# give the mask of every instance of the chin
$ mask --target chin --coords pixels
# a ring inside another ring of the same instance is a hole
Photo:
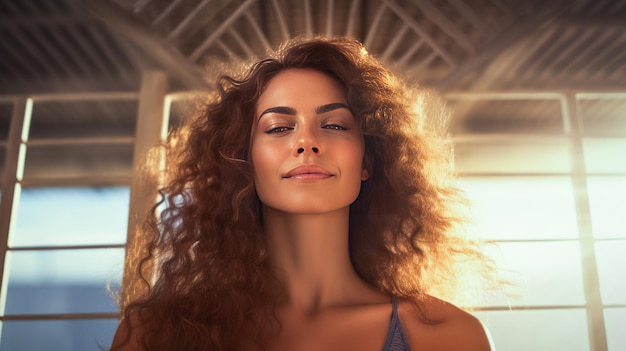
[[[304,202],[302,203],[282,204],[278,204],[274,205],[268,204],[264,205],[264,208],[275,211],[280,212],[287,214],[300,215],[322,215],[344,210],[349,210],[350,203],[332,205],[326,202],[318,204],[309,202]]]

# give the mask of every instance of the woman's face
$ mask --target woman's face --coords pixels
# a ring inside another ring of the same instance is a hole
[[[346,208],[355,200],[359,193],[362,180],[367,179],[367,172],[363,170],[364,142],[363,136],[347,103],[346,93],[340,83],[326,74],[314,70],[302,69],[287,69],[272,78],[259,98],[256,107],[256,119],[252,134],[251,157],[254,169],[256,191],[264,206],[287,213],[320,214]]]

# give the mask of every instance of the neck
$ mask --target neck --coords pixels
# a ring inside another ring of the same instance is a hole
[[[272,263],[280,280],[286,288],[287,298],[286,305],[310,313],[323,308],[347,304],[347,298],[354,294],[355,289],[369,289],[365,283],[359,278],[350,261],[348,232],[349,224],[349,207],[328,213],[311,215],[291,214],[264,207],[264,229],[267,235]]]

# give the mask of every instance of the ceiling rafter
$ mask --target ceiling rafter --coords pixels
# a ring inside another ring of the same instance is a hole
[[[383,0],[388,7],[401,19],[411,27],[419,36],[423,38],[426,43],[449,65],[454,68],[457,64],[451,54],[450,54],[427,33],[416,21],[405,12],[392,0]]]
[[[99,75],[105,75],[110,74],[109,69],[106,64],[104,58],[95,50],[97,50],[92,41],[87,40],[83,34],[79,34],[77,30],[69,30],[68,33],[70,38],[79,45],[80,48],[84,53],[89,62],[92,62],[99,72]]]
[[[134,46],[138,46],[144,52],[150,53],[150,59],[166,68],[175,77],[181,80],[186,87],[203,87],[207,86],[198,67],[194,66],[178,51],[157,37],[150,35],[140,23],[137,19],[126,13],[120,8],[109,2],[92,2],[90,1],[85,3],[86,9],[96,18],[100,20],[109,27],[112,31],[124,36],[124,40],[129,40]]]
[[[43,38],[43,30],[39,28],[32,28],[33,35],[37,41],[37,45],[43,47],[50,55],[55,63],[62,69],[64,74],[74,79],[79,79],[75,72],[68,64],[67,60],[62,56],[57,47],[50,42],[47,38]]]
[[[474,27],[482,31],[486,31],[490,29],[486,22],[473,10],[473,8],[468,5],[462,0],[447,0],[450,4],[454,6]]]
[[[421,48],[424,42],[423,38],[419,38],[418,40],[414,42],[411,46],[396,62],[396,64],[400,67],[404,67],[412,56]]]
[[[377,10],[373,21],[370,26],[364,41],[363,43],[365,47],[370,47],[375,36],[378,31],[382,21],[382,18],[384,14],[387,6],[383,3],[381,3]]]
[[[380,60],[384,62],[389,62],[390,58],[393,53],[398,47],[401,41],[409,30],[409,24],[404,23],[400,29],[396,32],[394,36],[380,56]]]
[[[345,31],[345,35],[347,36],[354,37],[356,36],[355,32],[356,22],[358,17],[357,14],[359,9],[361,5],[361,1],[359,0],[352,0],[352,2],[350,6],[348,22]]]
[[[167,36],[166,40],[171,41],[179,36],[191,25],[193,21],[198,15],[202,11],[210,4],[211,0],[204,0],[197,4],[194,8]]]
[[[421,10],[427,18],[428,18],[453,39],[470,54],[474,54],[476,50],[474,46],[466,35],[438,9],[428,1],[422,0],[412,0]]]
[[[245,13],[251,5],[258,0],[247,0],[237,8],[227,19],[223,21],[221,25],[214,31],[198,46],[194,50],[188,57],[193,62],[197,62],[200,57],[211,45],[216,39],[220,36],[241,16]]]
[[[35,64],[52,77],[56,79],[60,79],[61,78],[56,71],[52,69],[42,54],[41,47],[39,46],[33,45],[32,40],[26,37],[21,31],[16,31],[11,33],[15,39],[19,44],[24,49],[37,64]]]
[[[487,62],[495,60],[498,57],[508,48],[517,44],[531,32],[543,30],[547,26],[569,8],[563,5],[559,2],[550,3],[540,11],[531,15],[523,16],[516,20],[515,24],[511,26],[493,40],[485,47],[480,50],[449,74],[437,84],[438,89],[442,91],[448,90],[463,78],[470,72],[475,70]]]
[[[151,24],[152,28],[157,26],[170,15],[177,6],[181,4],[184,0],[174,0],[169,3],[169,4],[157,17]]]
[[[246,56],[250,57],[254,57],[255,53],[247,43],[232,26],[228,28],[226,32],[233,37],[238,44],[240,48],[242,48],[245,53]]]
[[[313,34],[313,19],[311,7],[310,0],[302,0],[303,2],[304,12],[305,32],[307,36],[312,36]]]
[[[286,24],[282,9],[283,8],[279,5],[278,0],[272,0],[272,4],[277,17],[278,22],[280,30],[282,37],[283,40],[288,40],[290,36],[287,24]]]
[[[326,23],[326,27],[325,34],[330,36],[334,33],[333,28],[335,7],[334,0],[327,0]]]
[[[69,59],[80,71],[80,75],[86,77],[94,76],[91,68],[86,62],[85,58],[79,56],[83,56],[81,55],[78,50],[75,50],[75,46],[68,42],[66,33],[62,32],[64,28],[61,27],[57,28],[50,28],[49,33],[53,38],[61,47],[66,53],[74,53]]]
[[[246,11],[245,16],[245,17],[250,24],[254,30],[258,38],[262,44],[265,49],[267,50],[271,48],[271,45],[264,32],[259,25],[253,15]]]

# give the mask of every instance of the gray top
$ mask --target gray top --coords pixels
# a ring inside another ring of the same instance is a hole
[[[392,312],[391,323],[389,331],[382,351],[410,351],[410,348],[400,322],[397,310],[397,305],[395,295],[392,299]]]

